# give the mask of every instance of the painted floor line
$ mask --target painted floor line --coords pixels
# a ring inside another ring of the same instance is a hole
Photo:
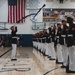
[[[47,75],[47,74],[60,68],[60,67],[53,69],[43,74],[43,75]]]
[[[9,49],[9,50],[5,52],[1,55],[0,56],[1,57],[10,51],[12,49]]]

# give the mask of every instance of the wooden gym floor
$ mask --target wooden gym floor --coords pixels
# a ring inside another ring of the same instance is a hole
[[[50,60],[46,57],[48,56],[44,56],[39,52],[33,48],[31,47],[20,47],[22,48],[17,48],[17,61],[11,61],[10,59],[11,51],[10,51],[1,57],[0,58],[0,75],[75,75],[75,74],[70,74],[65,72],[65,69],[59,68],[62,66],[57,64],[56,65],[55,60]],[[8,50],[10,50],[10,48],[0,48],[0,55],[7,51]]]

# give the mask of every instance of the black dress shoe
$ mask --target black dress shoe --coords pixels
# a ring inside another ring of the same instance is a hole
[[[45,56],[45,53],[42,54]]]
[[[11,59],[11,61],[16,61],[18,59]]]
[[[62,64],[64,62],[56,62],[56,64]]]
[[[51,58],[51,56],[48,56],[48,58]]]
[[[44,53],[43,54],[44,56],[48,56]]]
[[[56,59],[56,64],[63,64],[63,62],[58,62],[58,59]]]
[[[44,54],[44,56],[49,56],[45,54]]]
[[[75,71],[73,71],[67,70],[66,73],[75,73]]]
[[[61,68],[66,68],[68,66],[61,66]]]
[[[57,59],[50,58],[50,60],[55,60]]]
[[[42,50],[41,53],[43,53]]]

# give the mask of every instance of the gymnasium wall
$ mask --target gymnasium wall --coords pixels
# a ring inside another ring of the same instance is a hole
[[[38,31],[34,30],[32,30],[31,27],[32,27],[32,23],[30,19],[30,17],[29,17],[27,18],[26,19],[26,20],[24,24],[8,24],[7,22],[6,27],[10,29],[10,28],[12,25],[16,25],[18,27],[18,31],[17,34],[33,34]],[[65,2],[63,3],[65,4],[59,4],[59,2],[55,0],[53,1],[55,2],[46,2],[46,0],[42,0],[41,5],[46,4],[46,7],[44,8],[75,8],[75,2],[70,2],[70,0],[68,0]],[[40,19],[42,23],[42,21],[41,18],[42,20],[42,11],[38,14],[37,18],[39,21]],[[0,34],[10,34],[11,31],[9,30],[10,31],[0,32]],[[25,14],[28,15],[29,14],[29,10],[25,10]],[[2,10],[1,7],[0,10]],[[5,10],[7,9],[5,8],[4,8]],[[4,13],[4,12],[3,11],[3,13]],[[7,15],[7,14],[6,13],[6,15]],[[40,16],[40,14],[41,14],[41,15]],[[0,25],[1,25],[1,24],[0,23]]]
[[[23,43],[25,47],[27,42],[27,46],[32,46],[31,42],[32,43],[32,34],[36,33],[36,32],[38,32],[37,30],[32,30],[31,26],[32,27],[32,23],[30,19],[30,17],[26,18],[25,23],[22,24],[8,24],[8,23],[6,23],[6,27],[9,29],[10,29],[10,28],[12,25],[16,25],[18,27],[18,32],[17,32],[18,35],[20,35],[20,34],[23,35],[24,37],[23,37],[24,38],[24,43]],[[42,4],[46,4],[46,7],[45,8],[75,8],[75,3],[74,2],[70,2],[70,0],[68,0],[66,2],[64,2],[64,4],[59,4],[59,2],[56,1],[56,0],[54,0],[54,2],[46,2],[46,0],[42,0],[42,2],[41,2],[41,6]],[[9,30],[8,31],[0,31],[0,34],[4,34],[4,35],[10,34],[12,32]],[[40,19],[42,23],[42,20],[41,19],[42,19],[42,11],[40,12],[40,14],[38,14],[37,19]],[[27,15],[29,14],[29,10],[25,10],[25,13]],[[4,8],[5,11],[7,8]],[[3,10],[0,8],[0,10]],[[0,25],[2,25],[0,24]],[[4,12],[3,13],[4,13]],[[41,15],[40,15],[41,14]],[[30,44],[31,44],[31,45]]]

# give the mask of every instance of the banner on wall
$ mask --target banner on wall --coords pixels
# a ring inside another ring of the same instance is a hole
[[[66,20],[66,17],[72,17],[74,20],[75,22],[75,9],[54,9],[48,8],[44,8],[43,11],[43,22],[56,22],[54,21],[59,22],[62,20]]]
[[[38,9],[43,5],[41,4],[43,0],[26,0],[26,9],[30,10],[33,9]]]

